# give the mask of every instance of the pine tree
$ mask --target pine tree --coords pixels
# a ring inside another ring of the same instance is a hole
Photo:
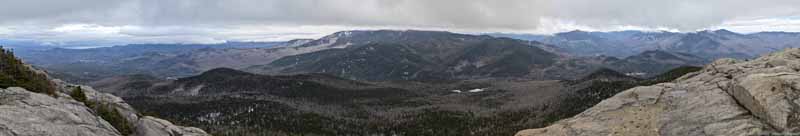
[[[19,59],[15,57],[13,51],[5,49],[0,45],[0,88],[15,87],[21,87],[33,92],[42,93],[48,94],[52,96],[56,96],[56,89],[54,84],[50,81],[46,75],[38,73],[25,64]]]

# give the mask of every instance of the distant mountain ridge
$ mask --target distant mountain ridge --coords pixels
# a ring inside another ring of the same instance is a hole
[[[694,66],[704,64],[707,60],[687,54],[662,51],[657,51],[659,58],[642,58],[643,56],[634,56],[624,59],[600,56],[594,57],[574,57],[566,54],[556,47],[538,42],[517,40],[505,38],[494,38],[487,36],[469,35],[446,32],[426,31],[399,31],[382,30],[378,31],[352,31],[338,32],[316,41],[335,41],[328,45],[336,48],[303,54],[287,56],[265,65],[250,67],[244,70],[257,73],[276,74],[307,73],[325,73],[351,79],[368,80],[410,80],[423,79],[434,80],[492,78],[560,79],[573,79],[601,67],[606,67],[625,72],[646,73],[638,76],[651,76],[672,68],[687,65]],[[644,65],[656,65],[643,69],[638,67]],[[639,62],[634,60],[647,59],[648,62]],[[310,43],[309,48],[319,44]]]
[[[626,74],[633,76],[651,76],[656,75],[671,69],[677,68],[683,66],[702,66],[710,62],[709,60],[701,57],[690,54],[677,52],[670,52],[662,50],[652,50],[648,51],[645,51],[639,54],[627,57],[623,59],[616,61],[610,63],[609,67],[619,71],[630,72]]]
[[[86,83],[116,76],[142,74],[163,78],[176,78],[196,75],[207,70],[224,67],[264,74],[284,74],[325,73],[350,79],[367,80],[451,80],[489,78],[556,79],[574,79],[598,68],[606,67],[625,73],[646,73],[640,76],[651,76],[667,69],[683,65],[697,65],[690,60],[661,61],[651,57],[651,63],[669,67],[662,68],[638,69],[642,64],[626,64],[633,61],[629,61],[608,55],[592,56],[573,55],[565,49],[557,46],[534,41],[528,41],[479,35],[462,34],[440,31],[394,30],[385,30],[363,31],[358,30],[337,32],[318,39],[300,39],[284,42],[265,43],[251,42],[232,43],[208,45],[202,44],[174,45],[166,44],[118,46],[88,49],[21,50],[22,58],[31,63],[53,72],[55,76],[75,82]],[[596,39],[586,32],[574,32],[566,35],[575,35],[576,39]],[[629,35],[635,35],[635,32],[625,32]]]
[[[208,64],[201,61],[186,61],[186,59],[199,60],[203,59],[193,58],[192,53],[200,53],[205,51],[228,50],[234,51],[238,50],[257,49],[279,47],[288,43],[280,42],[230,42],[219,44],[133,44],[129,45],[83,49],[52,48],[46,49],[30,49],[14,50],[26,62],[51,71],[54,75],[71,81],[82,82],[89,80],[95,80],[106,77],[123,74],[148,74],[165,77],[178,76],[183,76],[207,70],[208,69],[199,69]],[[217,57],[209,52],[202,56]]]
[[[348,78],[374,80],[419,79],[448,79],[461,76],[482,76],[489,77],[512,76],[524,76],[529,74],[531,70],[541,69],[553,64],[560,56],[536,47],[538,43],[509,39],[459,34],[444,32],[422,31],[354,31],[334,33],[340,36],[332,46],[340,48],[281,58],[260,69],[250,68],[255,71],[262,70],[274,71],[274,73],[326,73]]]
[[[598,32],[574,31],[559,33],[552,35],[505,34],[488,34],[499,37],[507,37],[528,40],[532,40],[554,45],[574,55],[583,56],[602,55],[606,55],[618,57],[626,57],[650,50],[660,50],[692,54],[698,56],[711,60],[719,58],[727,58],[750,59],[766,53],[772,52],[791,47],[800,47],[800,33],[786,32],[763,32],[747,34],[742,34],[723,29],[714,31],[708,30],[685,33],[668,32],[664,31],[658,32],[632,31]]]

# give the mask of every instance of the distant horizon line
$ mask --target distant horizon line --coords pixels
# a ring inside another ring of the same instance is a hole
[[[615,30],[609,31],[595,30],[597,31],[577,29],[549,34],[524,33],[516,32],[486,32],[474,33],[439,30],[413,29],[358,29],[337,31],[315,38],[298,38],[287,40],[266,41],[246,40],[225,40],[222,42],[211,43],[191,42],[149,42],[129,43],[119,44],[99,45],[77,44],[47,45],[48,42],[39,41],[30,39],[0,39],[0,46],[7,46],[12,47],[21,45],[7,45],[2,42],[25,42],[39,44],[31,46],[59,48],[74,49],[86,49],[118,46],[141,45],[175,44],[176,45],[207,45],[231,43],[268,43],[287,42],[295,40],[315,40],[323,38],[327,36],[342,32],[363,31],[409,31],[432,32],[444,32],[456,34],[462,34],[479,36],[484,35],[490,36],[495,35],[501,35],[505,34],[510,35],[544,36],[553,36],[559,34],[575,32],[604,33],[636,32],[655,33],[676,33],[685,34],[705,32],[727,31],[738,34],[746,35],[762,33],[800,33],[800,32],[784,31],[762,31],[746,33],[737,32],[722,28],[723,29],[707,29],[692,31],[688,31],[684,32],[680,31],[677,32],[661,30],[637,30],[633,29],[629,30]]]

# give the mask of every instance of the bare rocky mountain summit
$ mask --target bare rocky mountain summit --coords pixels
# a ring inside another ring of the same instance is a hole
[[[752,135],[800,133],[800,74],[800,49],[793,48],[770,54],[754,60],[744,61],[729,59],[720,59],[704,67],[701,71],[688,74],[672,82],[653,85],[636,87],[622,92],[571,118],[562,120],[543,128],[525,130],[518,132],[517,136],[608,135]]]
[[[66,94],[67,92],[57,92],[58,97],[54,97],[44,94],[31,92],[19,87],[10,87],[6,89],[0,89],[0,135],[21,136],[49,135],[72,136],[112,136],[125,135],[85,104],[78,101]],[[209,136],[206,132],[198,128],[190,127],[177,126],[168,121],[153,117],[140,115],[139,113],[120,98],[110,94],[97,92],[91,88],[86,86],[81,86],[88,99],[97,103],[104,103],[117,110],[127,121],[132,133],[126,135],[141,136]],[[63,87],[72,86],[62,82],[57,84]]]
[[[142,115],[120,98],[110,94],[98,92],[90,87],[71,84],[57,79],[50,78],[45,71],[38,70],[24,63],[16,58],[13,53],[0,47],[0,136],[135,136],[210,136],[203,130],[198,128],[178,126],[162,119]]]

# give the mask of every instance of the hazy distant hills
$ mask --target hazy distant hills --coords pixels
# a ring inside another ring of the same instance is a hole
[[[708,59],[684,53],[672,52],[662,50],[652,51],[645,51],[640,54],[623,58],[619,58],[603,56],[587,56],[575,55],[571,52],[564,52],[558,47],[534,41],[527,41],[443,32],[419,31],[351,31],[338,33],[333,35],[348,35],[337,39],[348,46],[340,48],[285,57],[263,66],[256,66],[245,69],[252,72],[272,74],[311,73],[325,73],[351,79],[372,80],[432,80],[494,78],[555,79],[574,79],[596,69],[605,67],[632,74],[645,77],[654,75],[679,66],[699,66],[707,63]],[[572,34],[575,39],[588,39],[594,38],[589,35]]]
[[[661,50],[649,50],[636,55],[630,56],[620,60],[611,62],[609,63],[608,67],[613,69],[617,71],[621,71],[628,72],[627,74],[633,76],[651,76],[665,72],[670,69],[677,68],[683,66],[702,66],[710,62],[709,60],[701,57],[690,54],[685,53],[673,52],[669,52]]]
[[[776,51],[789,47],[800,47],[800,33],[778,32],[766,32],[747,34],[741,34],[722,29],[713,31],[702,31],[686,33],[662,32],[626,31],[610,32],[599,32],[573,31],[548,35],[504,34],[489,34],[498,37],[508,37],[527,40],[533,40],[553,45],[574,55],[583,56],[605,55],[619,57],[625,57],[635,55],[648,50],[662,50],[672,52],[678,52],[690,54],[708,59],[726,58],[725,57],[744,59],[750,59],[765,53]]]
[[[186,53],[196,50],[202,49],[221,48],[244,48],[253,46],[246,46],[246,47],[222,44],[140,44],[134,45],[106,47],[86,49],[77,49],[55,48],[40,50],[16,50],[17,54],[26,62],[45,69],[53,73],[53,75],[63,79],[78,82],[82,82],[88,80],[96,80],[114,75],[135,74],[148,74],[169,76],[174,75],[179,75],[196,72],[178,63],[174,63],[174,58]],[[261,46],[268,47],[278,43],[262,43]]]
[[[174,120],[184,125],[197,126],[218,135],[396,135],[510,135],[521,129],[540,127],[559,119],[569,117],[624,89],[639,85],[669,81],[692,70],[666,71],[686,65],[696,66],[706,64],[708,59],[696,54],[664,49],[644,50],[623,57],[612,54],[585,55],[563,45],[507,38],[436,31],[413,31],[378,30],[374,31],[342,31],[317,39],[303,39],[284,42],[203,44],[191,45],[133,45],[86,49],[65,49],[61,48],[21,51],[24,60],[49,70],[52,75],[69,80],[86,82],[102,91],[118,95],[143,112]],[[563,35],[566,41],[603,41],[615,49],[597,49],[601,51],[619,51],[629,47],[605,39],[622,39],[611,34],[596,37],[591,33],[575,32]],[[626,32],[631,38],[639,32]],[[656,76],[665,71],[667,76]],[[696,47],[689,45],[677,47]]]
[[[265,60],[276,59],[287,54],[291,55],[301,51],[285,48],[311,41],[309,40],[294,40],[287,42],[233,42],[218,44],[149,44],[118,46],[86,49],[75,49],[55,48],[43,50],[27,50],[17,51],[20,57],[27,62],[46,69],[63,78],[78,82],[93,81],[108,77],[119,75],[144,74],[156,76],[161,78],[172,77],[180,77],[192,75],[211,69],[219,67],[228,67],[237,68],[251,65],[262,64]]]
[[[604,41],[602,45],[590,44],[580,46],[598,46],[593,48],[580,48],[575,45],[566,46],[556,43],[552,45],[540,42],[436,31],[414,31],[375,30],[377,31],[342,31],[317,39],[302,39],[283,42],[234,42],[218,44],[153,44],[120,46],[85,49],[72,49],[56,48],[40,50],[23,50],[18,53],[27,62],[51,71],[55,76],[75,82],[89,82],[120,75],[144,74],[160,78],[171,78],[191,76],[215,68],[224,67],[264,74],[285,74],[324,73],[349,79],[368,80],[455,80],[489,78],[552,79],[575,79],[599,68],[609,68],[625,73],[633,73],[643,77],[652,76],[667,69],[685,65],[700,65],[709,60],[702,57],[687,57],[698,53],[678,53],[682,51],[672,48],[659,50],[665,54],[684,54],[679,57],[660,57],[640,58],[636,55],[645,51],[637,52],[633,45],[615,44],[613,39],[625,39],[623,37],[639,37],[644,40],[671,36],[659,36],[655,35],[681,35],[669,33],[622,32],[618,35],[607,33],[583,32],[578,31],[560,34],[553,38],[542,37],[543,41],[551,42],[558,38],[565,43]],[[791,37],[788,33],[776,38]],[[579,52],[600,52],[583,54]]]

